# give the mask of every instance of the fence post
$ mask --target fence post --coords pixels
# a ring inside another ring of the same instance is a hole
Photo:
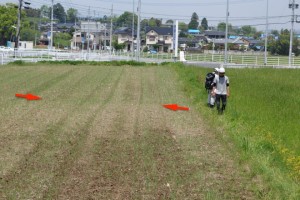
[[[4,62],[4,57],[2,52],[1,57],[1,63],[3,66]]]
[[[278,67],[280,64],[280,60],[278,56]]]

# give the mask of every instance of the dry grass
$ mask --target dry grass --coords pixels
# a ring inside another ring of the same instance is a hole
[[[256,199],[250,187],[254,184],[238,166],[227,149],[206,126],[197,112],[193,110],[193,106],[181,90],[173,70],[166,67],[136,67],[66,66],[35,66],[31,67],[5,67],[0,70],[3,94],[1,98],[0,143],[0,198],[7,199]],[[29,91],[43,97],[42,101],[30,102],[13,98],[14,94]],[[166,103],[176,103],[191,107],[191,112],[175,112],[167,110],[161,106]]]

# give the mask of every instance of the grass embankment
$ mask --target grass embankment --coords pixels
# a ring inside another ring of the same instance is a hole
[[[218,116],[216,110],[212,110],[206,107],[207,98],[207,94],[204,88],[204,84],[205,76],[211,69],[188,67],[180,65],[175,68],[179,75],[185,86],[185,90],[197,105],[198,109],[215,130],[219,127],[225,127],[227,135],[221,135],[227,140],[233,140],[241,154],[241,163],[250,161],[252,174],[260,174],[266,182],[268,189],[261,194],[263,198],[286,199],[300,199],[300,188],[299,184],[300,178],[300,124],[299,120],[300,106],[300,92],[299,94],[300,83],[298,79],[300,75],[300,71],[291,69],[227,69],[226,73],[230,79],[231,96],[228,101],[227,110],[223,116]]]

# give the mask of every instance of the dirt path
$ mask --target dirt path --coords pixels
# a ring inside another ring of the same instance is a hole
[[[171,68],[157,67],[129,67],[88,67],[84,80],[79,74],[83,71],[75,71],[73,77],[64,79],[61,84],[67,84],[69,88],[73,88],[73,93],[63,97],[59,104],[53,101],[47,108],[53,112],[49,107],[54,108],[59,106],[65,109],[54,115],[55,119],[49,116],[49,122],[44,124],[33,123],[32,128],[40,135],[32,140],[25,140],[18,137],[16,143],[11,142],[12,148],[18,142],[26,141],[29,145],[23,154],[17,151],[23,159],[19,158],[11,162],[11,167],[5,166],[5,172],[1,176],[0,197],[7,199],[255,199],[250,189],[253,183],[247,179],[243,172],[235,162],[225,145],[211,133],[180,88],[174,72]],[[161,104],[175,103],[191,107],[191,112],[176,112],[164,109]],[[44,94],[52,94],[56,89],[47,89]],[[73,98],[81,92],[79,100],[74,102]],[[10,151],[2,149],[1,156]],[[48,116],[40,115],[46,120]],[[4,136],[8,137],[9,133]]]

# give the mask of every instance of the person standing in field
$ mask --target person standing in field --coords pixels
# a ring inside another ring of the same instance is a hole
[[[215,103],[215,96],[212,95],[213,83],[214,80],[217,75],[218,77],[218,74],[219,68],[214,68],[214,71],[207,74],[206,77],[205,87],[207,90],[208,94],[207,105],[212,108],[214,107]]]
[[[222,114],[226,107],[227,101],[227,99],[230,95],[229,83],[229,79],[226,75],[225,77],[225,70],[222,66],[219,70],[219,75],[215,77],[213,83],[212,96],[215,96],[216,100],[217,109],[219,114]],[[221,100],[222,102],[222,107],[221,104]]]

